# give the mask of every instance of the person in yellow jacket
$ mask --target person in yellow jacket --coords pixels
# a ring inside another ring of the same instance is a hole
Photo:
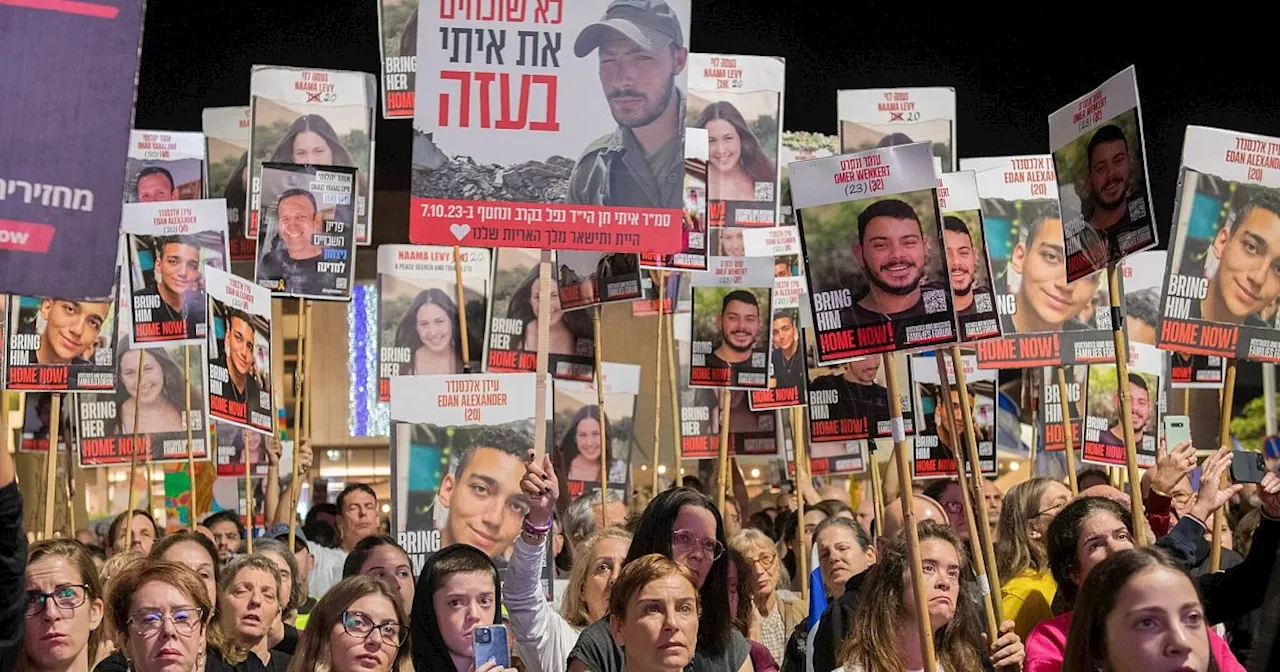
[[[1058,481],[1037,477],[1014,486],[1005,496],[999,524],[998,537],[995,547],[998,569],[1001,581],[1001,597],[1004,617],[1015,622],[1015,633],[1025,641],[1032,628],[1040,622],[1054,617],[1051,606],[1056,593],[1056,584],[1050,571],[1045,545],[1045,536],[1049,525],[1057,514],[1071,499],[1071,492]]]

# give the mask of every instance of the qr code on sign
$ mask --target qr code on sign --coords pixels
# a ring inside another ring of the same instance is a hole
[[[336,289],[344,290],[347,289],[348,284],[348,280],[344,277],[340,277],[335,279],[335,285]]]
[[[1145,197],[1138,197],[1129,203],[1129,216],[1131,220],[1138,220],[1147,216],[1147,207]]]
[[[930,289],[922,292],[923,300],[926,314],[930,314],[940,312],[945,312],[947,309],[946,294],[945,290],[937,289]]]
[[[774,182],[754,182],[754,200],[758,202],[772,201],[774,197]]]
[[[984,293],[975,294],[975,311],[979,313],[991,312],[992,307],[991,295]]]

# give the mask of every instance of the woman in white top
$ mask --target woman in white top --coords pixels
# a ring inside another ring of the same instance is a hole
[[[550,528],[559,485],[549,457],[544,455],[541,467],[532,459],[526,460],[526,474],[522,481],[522,488],[530,497],[530,506],[521,535],[516,539],[503,586],[508,618],[523,659],[534,669],[533,660],[543,672],[565,672],[569,653],[576,643],[581,629],[605,616],[608,611],[610,592],[629,549],[630,535],[618,528],[607,528],[589,539],[575,554],[575,564],[563,599],[562,612],[557,614],[543,594],[541,578],[545,560],[546,529]]]

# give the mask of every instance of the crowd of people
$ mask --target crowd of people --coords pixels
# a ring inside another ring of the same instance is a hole
[[[1280,477],[1268,473],[1260,485],[1219,486],[1232,458],[1226,447],[1198,462],[1188,444],[1161,454],[1141,483],[1146,516],[1134,521],[1128,495],[1086,471],[1079,496],[1057,481],[1033,477],[1003,492],[990,480],[976,509],[993,535],[1000,586],[975,573],[963,492],[955,481],[933,481],[907,495],[916,527],[924,597],[918,603],[901,500],[887,501],[877,521],[872,498],[831,486],[802,486],[803,514],[792,493],[765,493],[745,502],[728,497],[722,510],[694,477],[628,510],[619,497],[589,493],[568,504],[549,456],[527,455],[521,487],[529,502],[518,539],[497,565],[486,551],[459,543],[431,553],[417,572],[410,553],[379,528],[379,499],[369,485],[350,483],[332,506],[315,507],[289,544],[288,507],[274,506],[274,525],[248,544],[243,520],[233,512],[217,512],[194,529],[163,533],[144,510],[118,515],[101,545],[90,536],[29,542],[21,530],[21,504],[10,455],[0,455],[0,668],[28,672],[534,672],[833,672],[923,670],[926,657],[919,624],[927,616],[939,670],[1054,671],[1273,670],[1270,646],[1276,631],[1275,605],[1267,606],[1280,535]],[[1209,569],[1209,526],[1224,503],[1237,554],[1219,572]],[[477,659],[476,627],[505,625],[510,658]],[[808,557],[816,557],[820,584],[806,600],[801,572]],[[993,634],[982,610],[987,589],[1005,617]],[[542,580],[551,562],[557,594],[548,599]],[[1139,547],[1139,527],[1153,544]]]

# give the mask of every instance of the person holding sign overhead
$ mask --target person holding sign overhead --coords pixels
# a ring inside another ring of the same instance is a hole
[[[581,59],[598,50],[600,84],[618,128],[588,145],[571,174],[566,202],[573,204],[644,207],[681,209],[684,174],[683,137],[685,98],[676,85],[676,76],[684,71],[688,55],[684,34],[675,11],[663,0],[611,0],[601,20],[586,27],[575,40],[574,54]]]

